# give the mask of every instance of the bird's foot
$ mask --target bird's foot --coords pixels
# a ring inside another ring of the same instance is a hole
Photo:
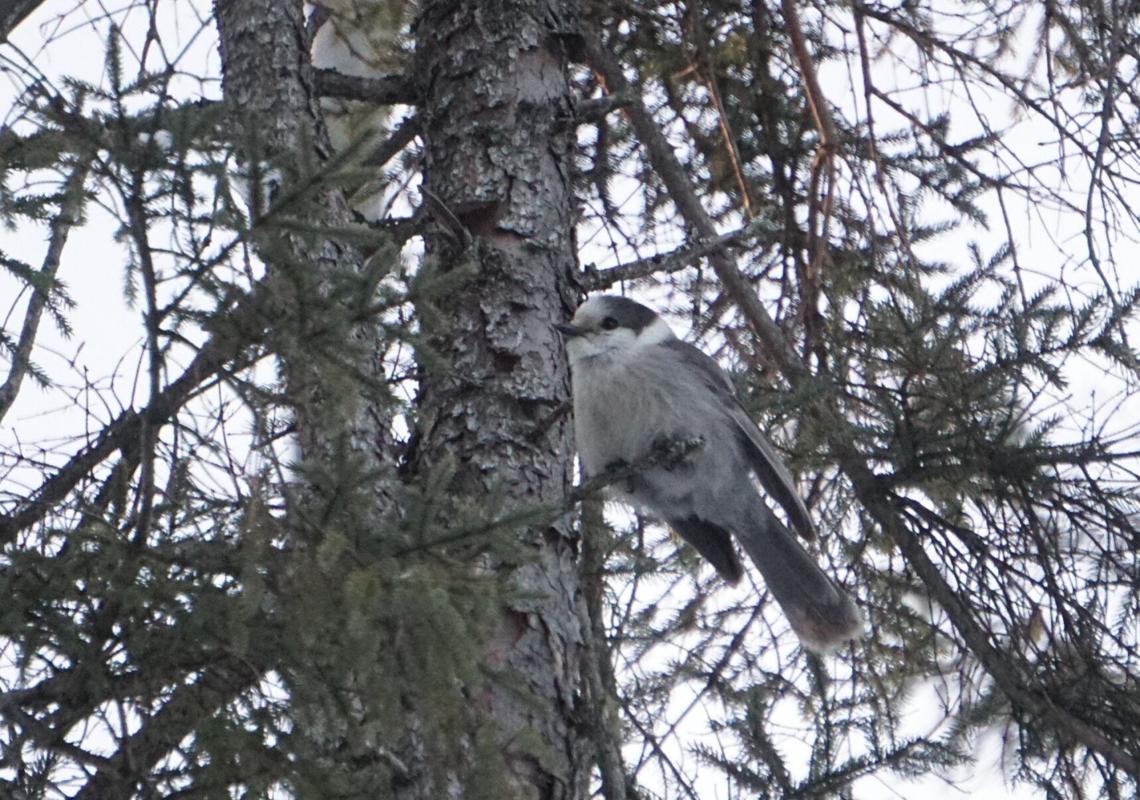
[[[704,438],[700,436],[685,436],[681,435],[671,436],[661,435],[654,439],[651,450],[651,459],[667,470],[671,470],[682,462],[686,456],[698,449],[704,445]]]

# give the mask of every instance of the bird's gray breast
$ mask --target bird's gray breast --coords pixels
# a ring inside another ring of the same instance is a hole
[[[583,467],[587,475],[597,475],[616,460],[632,464],[646,457],[659,439],[699,435],[716,439],[714,419],[723,419],[724,412],[719,403],[702,383],[687,373],[682,363],[663,347],[647,347],[597,358],[574,369],[574,403],[576,436]]]

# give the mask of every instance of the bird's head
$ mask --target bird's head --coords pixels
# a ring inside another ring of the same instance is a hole
[[[572,365],[581,361],[604,355],[618,355],[675,338],[674,333],[665,321],[649,308],[628,298],[609,295],[599,295],[589,299],[578,308],[570,323],[555,326],[567,339],[567,351]]]

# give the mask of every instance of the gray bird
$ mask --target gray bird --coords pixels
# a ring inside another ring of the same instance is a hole
[[[758,568],[805,648],[823,653],[863,633],[862,617],[847,595],[825,574],[765,502],[752,478],[754,474],[770,498],[782,506],[791,525],[806,539],[815,539],[815,528],[792,479],[771,445],[737,400],[731,382],[711,357],[677,338],[666,322],[650,309],[627,298],[606,295],[593,297],[578,308],[570,324],[555,325],[565,336],[572,374],[576,439],[584,475],[594,477],[615,465],[646,465],[631,478],[611,485],[610,492],[666,522],[733,584],[742,578],[742,566],[732,541],[734,535]],[[700,444],[677,460],[645,464],[662,443],[700,439]]]

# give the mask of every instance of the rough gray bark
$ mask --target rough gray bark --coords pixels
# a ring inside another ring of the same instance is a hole
[[[6,41],[11,32],[42,4],[43,0],[9,0],[0,4],[0,38]]]
[[[570,175],[573,137],[567,47],[573,43],[574,8],[533,0],[511,0],[488,4],[432,0],[423,4],[416,28],[415,82],[422,97],[421,122],[426,141],[424,193],[438,220],[425,237],[428,267],[445,272],[463,266],[475,272],[461,288],[436,301],[437,313],[424,315],[431,343],[446,366],[423,375],[420,401],[421,437],[414,467],[424,471],[448,460],[458,466],[452,490],[478,498],[496,490],[511,504],[528,505],[557,502],[570,485],[571,434],[567,417],[556,412],[568,399],[569,383],[563,348],[550,324],[563,318],[572,304],[575,248]],[[550,754],[545,759],[507,749],[517,797],[578,798],[588,793],[588,744],[572,722],[580,680],[583,635],[576,606],[580,602],[574,538],[566,525],[528,531],[517,544],[533,561],[513,569],[512,583],[531,599],[503,609],[498,632],[485,648],[488,661],[512,670],[540,702],[529,702],[503,690],[495,691],[488,704],[506,742],[525,732],[537,733]]]

